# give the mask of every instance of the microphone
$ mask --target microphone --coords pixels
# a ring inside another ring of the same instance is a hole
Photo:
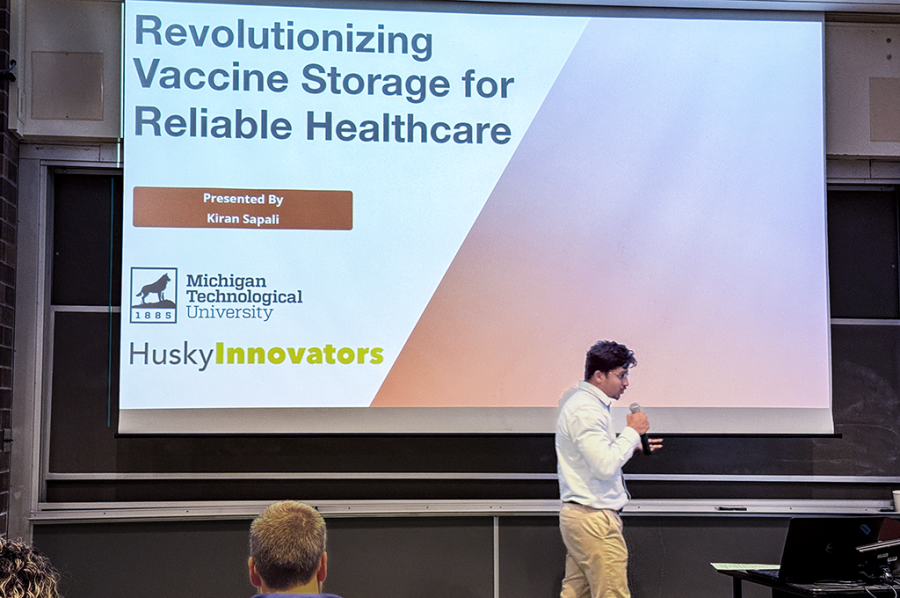
[[[650,445],[647,434],[641,434],[640,437],[642,449],[644,455],[651,455],[652,451]],[[641,406],[637,403],[632,403],[629,408],[631,413],[643,412]]]

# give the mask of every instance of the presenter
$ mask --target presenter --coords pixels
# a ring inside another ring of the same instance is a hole
[[[253,598],[340,598],[334,595],[322,593],[322,585],[326,577],[327,563],[325,521],[315,509],[305,504],[294,501],[282,501],[267,507],[251,525],[250,536],[250,556],[248,562],[250,581],[260,592]]]
[[[561,500],[560,529],[567,552],[561,598],[630,598],[627,580],[627,550],[623,535],[623,525],[619,513],[629,500],[621,469],[641,443],[641,436],[650,430],[647,415],[639,410],[627,416],[627,425],[617,438],[614,432],[610,412],[610,404],[621,397],[629,384],[629,369],[637,363],[632,351],[623,345],[610,341],[599,341],[587,352],[584,380],[564,393],[561,399],[555,439]],[[649,441],[650,451],[662,447],[662,440],[653,439]]]

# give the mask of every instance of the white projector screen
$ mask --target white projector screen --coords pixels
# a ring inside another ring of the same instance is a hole
[[[551,432],[561,392],[583,377],[584,353],[595,340],[611,338],[632,347],[639,362],[617,413],[621,422],[631,401],[643,404],[656,433],[832,433],[824,184],[823,29],[821,16],[662,13],[658,16],[531,16],[333,9],[126,0],[124,24],[125,197],[119,430],[123,433]]]

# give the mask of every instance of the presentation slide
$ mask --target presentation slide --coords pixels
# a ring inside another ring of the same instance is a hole
[[[583,376],[584,352],[598,339],[612,339],[632,347],[639,363],[615,412],[621,422],[631,402],[642,404],[658,433],[830,433],[832,429],[824,183],[823,24],[820,18],[762,13],[753,21],[723,13],[646,16],[540,16],[338,9],[126,0],[124,23],[124,145],[125,187],[119,431],[125,433],[551,432],[560,395]]]

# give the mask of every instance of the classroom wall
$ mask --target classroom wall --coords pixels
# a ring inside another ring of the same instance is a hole
[[[555,494],[555,482],[548,478],[519,481],[302,481],[280,486],[278,480],[240,481],[115,480],[118,472],[183,473],[214,471],[225,460],[240,460],[255,443],[235,444],[223,439],[123,440],[108,430],[72,426],[83,406],[55,404],[51,419],[46,344],[52,333],[45,326],[39,300],[49,299],[49,284],[41,276],[48,250],[37,233],[52,225],[42,208],[53,196],[54,171],[120,168],[115,142],[119,131],[119,3],[102,1],[22,0],[13,3],[12,45],[21,75],[11,90],[10,128],[22,138],[21,235],[16,322],[16,364],[12,423],[17,451],[13,454],[10,532],[29,537],[63,570],[65,596],[239,596],[253,593],[244,576],[247,518],[229,518],[184,516],[58,521],[52,515],[82,501],[133,502],[148,496],[234,499],[238,494],[257,500],[315,495],[413,496],[428,500],[451,496],[479,501],[493,496],[547,499]],[[794,484],[643,481],[632,485],[645,498],[759,497],[886,500],[898,475],[898,419],[862,405],[900,405],[900,327],[839,323],[833,327],[835,390],[843,439],[672,440],[668,460],[635,462],[631,474],[704,473],[843,476],[856,474],[885,477],[883,482],[850,486],[839,482]],[[327,589],[350,598],[382,596],[489,597],[557,596],[564,555],[553,514],[525,516],[330,516],[332,566]],[[900,136],[888,126],[900,117],[888,91],[900,75],[892,48],[900,42],[900,24],[866,22],[859,14],[826,23],[826,138],[829,180],[842,183],[892,186],[900,183]],[[787,523],[787,516],[633,515],[626,516],[634,595],[670,598],[729,595],[731,580],[712,571],[709,561],[777,562]],[[368,464],[373,443],[390,459],[408,459],[418,469],[427,458],[445,459],[448,445],[478,470],[477,452],[490,454],[489,472],[507,466],[523,454],[535,457],[525,473],[552,474],[552,438],[531,438],[422,440],[415,455],[396,440],[349,439],[343,458]],[[283,467],[296,467],[297,454],[324,448],[320,438],[259,447]],[[45,472],[79,473],[88,468],[113,476],[102,481],[45,479]],[[104,372],[75,367],[86,388],[98,388]],[[744,460],[746,453],[777,455],[777,459]],[[763,589],[745,587],[745,596],[761,598]],[[91,403],[99,418],[104,406]],[[369,463],[372,470],[394,465]]]
[[[508,517],[497,520],[498,551],[492,551],[495,521],[491,517],[369,518],[359,519],[329,517],[329,575],[324,588],[346,598],[490,598],[497,595],[508,598],[556,598],[563,574],[565,553],[554,517]],[[120,598],[213,598],[251,596],[253,591],[246,578],[248,520],[208,522],[94,523],[38,526],[33,541],[62,569],[65,598],[91,598],[98,595]],[[730,596],[732,579],[715,572],[710,562],[778,562],[788,520],[779,518],[699,517],[626,517],[626,538],[630,552],[630,584],[634,596],[642,598],[709,598]],[[765,598],[771,591],[745,583],[744,597]],[[495,595],[494,568],[499,572]]]
[[[900,26],[894,24],[846,22],[827,22],[825,32],[826,118],[826,153],[832,158],[878,157],[895,158],[900,155],[900,135],[896,123],[900,122],[900,109],[896,101],[900,72]]]
[[[0,433],[3,437],[0,441],[0,533],[7,531],[10,496],[9,492],[10,474],[10,454],[6,431],[11,429],[13,394],[14,332],[16,290],[17,204],[18,139],[7,130],[9,101],[8,82],[0,80]],[[0,4],[0,70],[5,70],[9,64],[9,38],[10,22],[9,1],[3,0]]]

